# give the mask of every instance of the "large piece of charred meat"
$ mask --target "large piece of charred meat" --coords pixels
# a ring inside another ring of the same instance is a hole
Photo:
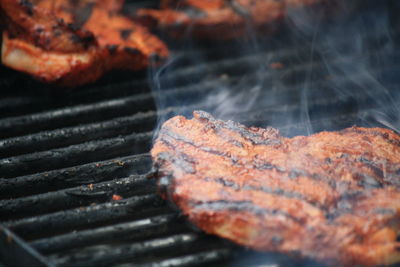
[[[138,20],[149,27],[158,28],[169,33],[175,37],[181,37],[190,32],[194,36],[201,39],[215,39],[226,40],[242,36],[251,29],[260,32],[266,33],[274,31],[291,8],[292,9],[313,5],[326,1],[324,0],[162,0],[160,10],[150,9],[145,9],[139,10],[137,14]]]
[[[89,0],[79,1],[57,0],[0,0],[0,13],[5,29],[3,33],[1,60],[3,64],[9,67],[29,74],[42,81],[67,86],[76,86],[97,80],[103,73],[113,69],[138,70],[146,67],[151,57],[159,60],[168,56],[167,47],[156,37],[151,34],[142,26],[138,25],[119,13],[123,3],[121,0]]]
[[[281,252],[310,258],[335,266],[369,266],[393,264],[400,261],[400,136],[388,129],[354,127],[335,132],[323,132],[309,136],[299,136],[292,138],[282,137],[276,129],[249,128],[234,122],[217,120],[205,112],[195,112],[192,120],[177,116],[165,122],[160,131],[151,153],[157,173],[159,189],[163,196],[172,200],[193,223],[208,233],[212,233],[257,250]]]

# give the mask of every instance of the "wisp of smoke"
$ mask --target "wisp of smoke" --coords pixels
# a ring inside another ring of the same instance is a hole
[[[393,26],[390,17],[390,9],[387,4],[365,1],[361,6],[352,1],[342,1],[333,9],[296,8],[290,11],[286,19],[287,26],[280,32],[268,37],[257,35],[249,23],[248,34],[240,39],[222,44],[198,44],[192,39],[184,41],[175,41],[176,52],[172,51],[172,57],[162,68],[152,69],[149,75],[159,113],[158,127],[168,118],[175,115],[190,116],[194,109],[204,109],[218,118],[236,120],[247,124],[265,127],[270,126],[284,129],[288,125],[299,125],[284,133],[290,135],[299,134],[309,134],[322,130],[328,130],[355,125],[388,127],[399,132],[400,127],[399,108],[397,104],[400,96],[393,87],[400,82],[398,75],[385,75],[396,67],[396,43],[393,38]],[[345,113],[346,120],[333,126],[326,123],[326,117],[339,117]]]

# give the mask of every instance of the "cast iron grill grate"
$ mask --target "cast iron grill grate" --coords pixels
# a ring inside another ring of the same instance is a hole
[[[324,57],[310,49],[310,42],[297,43],[287,38],[287,32],[258,41],[261,48],[243,50],[243,43],[194,44],[191,48],[173,47],[174,57],[179,59],[156,81],[163,86],[162,92],[149,90],[148,74],[111,74],[96,84],[73,90],[62,90],[41,85],[18,73],[1,67],[0,132],[0,255],[6,264],[21,266],[177,266],[210,265],[317,266],[315,262],[294,260],[278,254],[261,254],[243,250],[228,242],[202,233],[186,223],[182,216],[157,196],[154,181],[145,178],[151,167],[149,152],[158,118],[167,118],[178,113],[188,114],[195,109],[215,110],[218,103],[196,101],[226,87],[238,94],[254,83],[261,88],[259,99],[266,99],[273,93],[274,101],[245,109],[230,110],[223,114],[247,125],[265,126],[272,125],[279,128],[284,135],[306,134],[311,131],[335,130],[354,125],[369,125],[368,115],[380,109],[381,90],[365,92],[363,84],[358,83],[365,75],[356,68],[332,78]],[[372,66],[369,71],[391,95],[399,85],[400,53],[390,53],[390,60],[384,65],[380,64],[381,39],[366,35],[376,47],[367,54]],[[340,65],[345,69],[355,63],[351,59],[341,57],[330,63],[335,66]],[[351,94],[338,94],[337,86],[344,88],[354,88]],[[302,106],[304,90],[307,94],[307,107]],[[302,115],[306,108],[308,117],[305,124]],[[395,29],[390,29],[394,41],[397,36]],[[122,196],[122,200],[113,200],[113,194]],[[164,104],[157,109],[154,99]],[[278,62],[280,67],[270,65]]]

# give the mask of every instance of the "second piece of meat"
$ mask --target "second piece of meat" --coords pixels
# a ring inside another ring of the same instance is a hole
[[[119,0],[100,0],[72,1],[58,0],[54,1],[38,0],[1,0],[0,5],[0,12],[5,29],[3,33],[2,54],[2,63],[11,68],[27,73],[44,82],[53,83],[64,86],[76,86],[95,81],[104,73],[113,69],[138,70],[147,67],[152,56],[159,61],[168,56],[168,50],[162,41],[148,32],[146,28],[135,23],[119,13],[123,3]]]
[[[161,2],[161,10],[149,9],[143,9],[138,11],[137,16],[138,21],[150,27],[157,28],[162,31],[166,31],[174,37],[180,38],[189,33],[196,38],[203,39],[226,40],[242,36],[247,32],[252,31],[265,33],[272,32],[281,24],[289,9],[305,6],[309,6],[324,2],[326,0],[222,0],[185,0],[181,1],[173,0],[165,0]]]

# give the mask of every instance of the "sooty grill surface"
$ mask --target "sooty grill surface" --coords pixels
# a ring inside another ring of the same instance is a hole
[[[19,266],[192,266],[197,265],[236,266],[321,266],[313,261],[295,259],[283,255],[248,251],[216,237],[206,235],[186,222],[180,214],[157,196],[154,181],[145,177],[151,167],[149,152],[157,127],[163,120],[178,114],[190,115],[194,109],[208,110],[217,117],[239,121],[247,125],[278,127],[284,135],[290,136],[326,130],[336,130],[354,125],[398,128],[397,89],[400,83],[397,23],[389,11],[394,8],[395,1],[382,1],[378,5],[368,2],[362,8],[357,7],[357,16],[343,16],[340,21],[322,21],[318,26],[310,27],[310,21],[293,17],[288,26],[278,34],[260,39],[250,35],[246,39],[225,43],[196,43],[192,40],[170,41],[173,59],[160,69],[135,74],[111,73],[95,84],[75,89],[62,89],[40,84],[21,74],[2,67],[0,71],[0,215],[0,255],[5,264]],[[128,4],[128,10],[133,11],[139,6],[151,6],[151,0]],[[344,25],[349,26],[347,30],[338,32]],[[117,194],[123,199],[114,199]]]

